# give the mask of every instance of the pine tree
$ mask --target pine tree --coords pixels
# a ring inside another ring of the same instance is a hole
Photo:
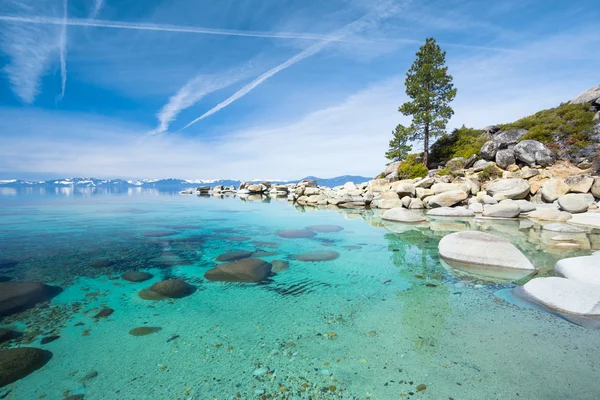
[[[399,125],[395,131],[399,136],[390,142],[390,144],[396,140],[404,144],[409,141],[424,140],[424,150],[423,165],[427,167],[428,161],[430,137],[435,137],[445,133],[446,124],[455,111],[448,105],[455,97],[457,92],[452,82],[452,76],[447,73],[448,68],[445,64],[446,52],[442,51],[434,38],[427,38],[425,43],[416,54],[416,59],[407,73],[405,84],[406,88],[406,93],[411,100],[399,106],[399,112],[406,116],[412,116],[412,122],[410,126],[406,127]]]
[[[389,143],[389,149],[386,153],[385,157],[393,162],[397,161],[401,161],[405,159],[412,148],[412,145],[407,145],[406,132],[407,128],[399,124],[392,133],[393,137]]]

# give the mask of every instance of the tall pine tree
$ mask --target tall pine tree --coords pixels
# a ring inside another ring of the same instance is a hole
[[[416,59],[407,73],[405,84],[406,88],[406,93],[411,100],[399,106],[399,112],[406,116],[412,116],[412,124],[407,127],[400,125],[396,128],[393,142],[403,145],[410,141],[423,140],[424,144],[424,150],[423,165],[427,167],[429,154],[430,138],[438,136],[444,133],[448,121],[455,112],[449,105],[456,95],[456,90],[452,82],[452,76],[447,73],[448,68],[445,64],[446,52],[442,51],[434,38],[427,38],[425,43],[416,54]]]
[[[389,149],[386,153],[385,157],[393,162],[398,161],[403,161],[411,150],[412,146],[407,144],[406,138],[407,134],[406,132],[407,128],[399,124],[392,133],[393,137],[389,143]]]

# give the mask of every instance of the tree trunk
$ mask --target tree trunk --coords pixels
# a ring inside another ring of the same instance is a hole
[[[429,124],[427,123],[425,124],[424,141],[424,150],[423,165],[428,168],[429,145]]]

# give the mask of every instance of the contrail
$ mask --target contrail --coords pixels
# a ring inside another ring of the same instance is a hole
[[[67,26],[66,24],[68,16],[68,0],[63,0],[64,15],[61,30],[59,42],[60,52],[60,58],[61,80],[61,92],[60,99],[64,98],[66,86],[67,79],[66,58],[67,32]]]
[[[96,17],[102,8],[104,4],[104,0],[96,0],[94,6],[90,15],[91,20],[92,19],[96,18]]]
[[[229,36],[256,37],[266,38],[287,39],[331,40],[327,35],[304,33],[280,32],[254,31],[249,31],[225,29],[217,29],[200,27],[147,23],[123,22],[106,20],[88,19],[69,19],[65,22],[63,18],[49,17],[42,16],[30,17],[4,15],[0,15],[0,21],[39,24],[78,26],[107,28],[126,29],[169,32],[190,33]],[[349,42],[341,38],[337,38],[332,41]]]

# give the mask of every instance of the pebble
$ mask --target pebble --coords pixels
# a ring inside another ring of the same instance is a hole
[[[269,372],[269,369],[265,367],[261,367],[263,368],[256,369],[253,373],[254,376],[262,376]]]

